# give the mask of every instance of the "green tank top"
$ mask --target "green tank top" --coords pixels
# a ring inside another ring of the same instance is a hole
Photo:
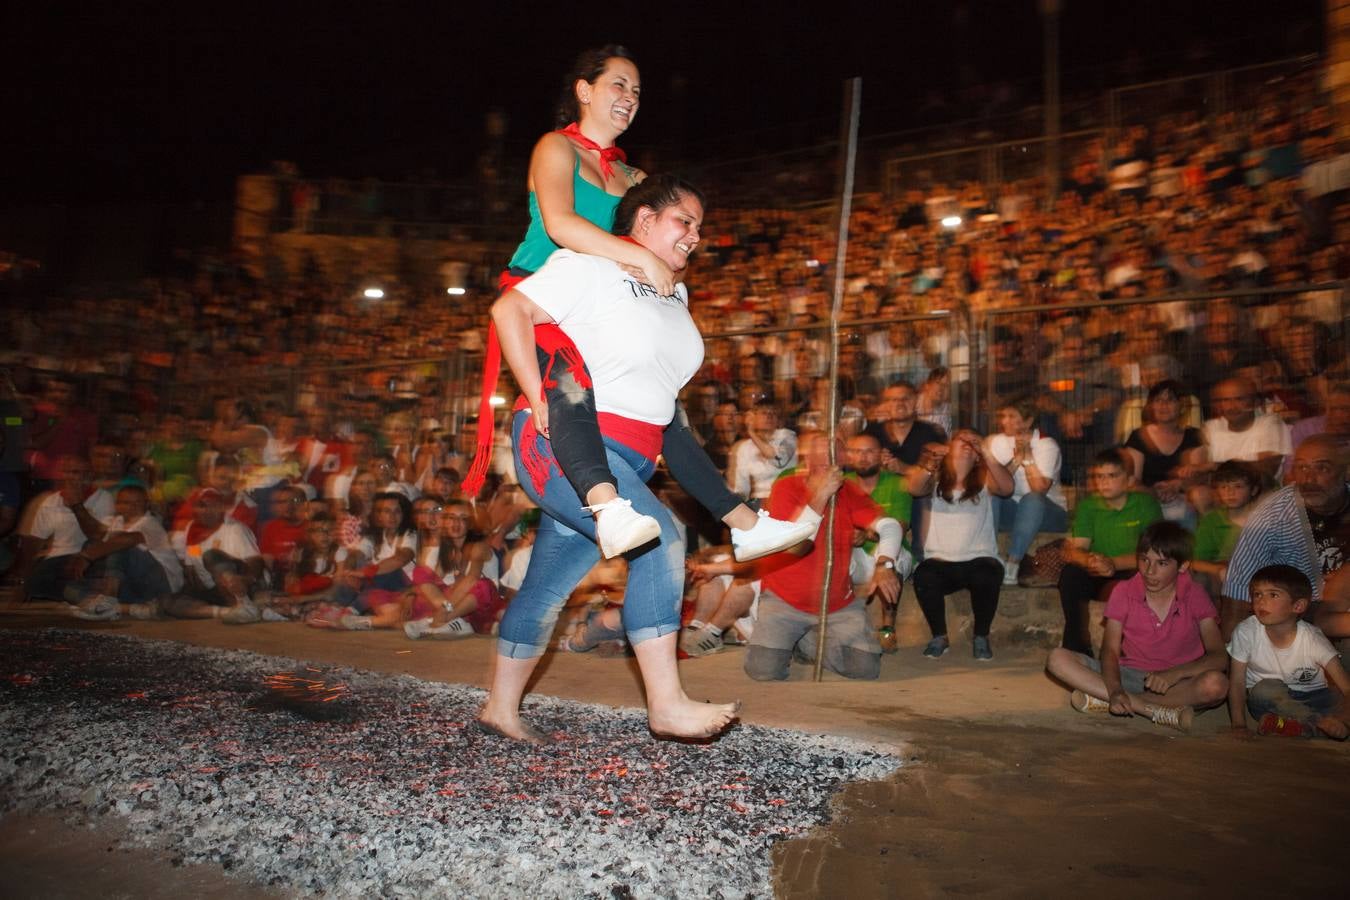
[[[548,236],[543,223],[535,193],[531,191],[528,197],[530,220],[524,239],[517,248],[509,263],[510,268],[533,272],[538,270],[553,252],[561,248]],[[609,232],[613,226],[614,216],[621,197],[610,194],[587,181],[580,175],[580,160],[578,156],[574,164],[574,211],[583,218],[605,231]]]

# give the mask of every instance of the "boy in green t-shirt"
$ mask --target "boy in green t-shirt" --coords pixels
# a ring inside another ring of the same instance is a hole
[[[1220,464],[1211,475],[1211,486],[1216,505],[1199,520],[1195,538],[1195,558],[1192,564],[1192,573],[1200,576],[1201,583],[1212,596],[1219,595],[1227,570],[1227,565],[1245,522],[1262,488],[1261,476],[1247,464],[1234,459]]]
[[[1075,513],[1064,566],[1057,584],[1066,624],[1061,646],[1069,650],[1092,656],[1088,612],[1090,601],[1098,597],[1104,586],[1133,575],[1137,569],[1136,546],[1140,534],[1150,525],[1162,519],[1162,511],[1156,499],[1149,493],[1134,490],[1131,469],[1118,449],[1110,449],[1097,454],[1088,468],[1089,495],[1079,505]]]

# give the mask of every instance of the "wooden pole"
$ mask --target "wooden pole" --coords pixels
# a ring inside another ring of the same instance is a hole
[[[857,138],[860,115],[861,77],[854,77],[844,82],[840,140],[838,221],[834,273],[833,303],[830,319],[830,356],[826,430],[829,465],[837,466],[836,437],[838,416],[839,348],[839,325],[842,315],[842,303],[845,284],[847,249],[852,197],[854,190]],[[830,584],[834,565],[834,516],[836,497],[831,495],[824,514],[825,561],[819,609],[818,635],[813,678],[817,683],[822,680],[826,642]]]

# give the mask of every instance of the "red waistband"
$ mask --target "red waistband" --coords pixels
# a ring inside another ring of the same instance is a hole
[[[625,417],[618,414],[597,412],[597,422],[602,436],[608,437],[635,451],[654,463],[662,451],[665,429],[661,426]],[[518,396],[513,412],[529,411],[528,401],[523,394]]]

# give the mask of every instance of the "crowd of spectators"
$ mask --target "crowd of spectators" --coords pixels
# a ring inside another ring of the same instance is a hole
[[[1224,638],[1238,623],[1261,549],[1312,534],[1305,574],[1330,634],[1340,638],[1344,588],[1331,589],[1350,542],[1345,479],[1350,417],[1344,301],[1338,288],[1259,295],[1246,289],[1335,282],[1350,275],[1350,206],[1316,166],[1338,156],[1327,108],[1295,83],[1238,115],[1166,117],[1083,151],[1057,199],[1036,179],[988,186],[931,184],[896,198],[860,197],[851,224],[840,359],[842,463],[857,484],[847,488],[821,464],[834,242],[828,211],[713,208],[706,250],[691,272],[692,310],[706,333],[765,330],[709,340],[705,366],[683,395],[686,415],[735,490],[777,511],[789,489],[804,503],[843,490],[851,499],[852,583],[871,620],[834,659],[847,675],[876,677],[856,656],[895,650],[893,583],[875,565],[912,579],[932,635],[925,656],[948,652],[944,596],[968,588],[976,611],[974,656],[987,660],[1000,589],[1029,579],[1049,537],[1069,531],[1056,559],[1068,650],[1090,657],[1086,604],[1130,580],[1147,554],[1190,564],[1196,583],[1225,600]],[[0,474],[0,521],[10,598],[66,601],[79,617],[209,617],[242,624],[276,617],[341,629],[402,628],[411,639],[490,632],[528,562],[531,511],[514,486],[503,446],[490,485],[476,498],[459,493],[473,422],[456,415],[474,393],[475,371],[427,361],[476,351],[490,294],[395,287],[376,300],[313,278],[278,285],[213,258],[184,278],[150,281],[124,293],[91,292],[14,311],[7,404],[26,430],[23,478]],[[753,654],[752,677],[780,678],[811,632],[774,573],[731,563],[718,528],[668,484],[665,494],[691,531],[691,619],[681,650],[695,657],[753,637],[765,576],[799,645]],[[602,610],[565,622],[562,648],[581,652],[618,636]],[[599,565],[577,603],[621,603],[623,564]],[[1153,533],[1142,551],[1141,536],[1159,520],[1198,532],[1194,554]],[[902,551],[868,525],[893,518],[904,526]],[[1130,303],[1187,291],[1213,296]]]

